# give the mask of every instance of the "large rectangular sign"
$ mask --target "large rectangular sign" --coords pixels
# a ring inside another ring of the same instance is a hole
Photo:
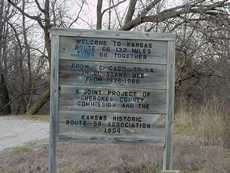
[[[94,142],[101,143],[108,142],[112,143],[121,142],[158,142],[163,143],[167,134],[167,129],[170,122],[169,112],[172,112],[173,87],[174,61],[173,49],[174,41],[174,36],[169,34],[157,34],[134,32],[111,32],[99,31],[77,30],[61,31],[63,30],[52,30],[52,59],[52,78],[53,86],[51,96],[54,103],[52,108],[56,115],[55,120],[57,131],[58,140],[72,140],[82,142]]]

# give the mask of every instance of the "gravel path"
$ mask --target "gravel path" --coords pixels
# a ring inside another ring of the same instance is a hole
[[[49,127],[48,122],[43,122],[37,121],[27,120],[13,116],[9,116],[11,117],[0,117],[0,151],[1,151],[7,148],[13,148],[11,147],[21,146],[27,143],[32,142],[37,140],[46,139],[48,138],[48,134],[49,130],[48,125]]]

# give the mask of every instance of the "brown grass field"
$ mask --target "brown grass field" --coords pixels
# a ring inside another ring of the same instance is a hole
[[[185,110],[181,108],[177,110],[174,131],[174,168],[181,171],[183,173],[230,173],[230,150],[224,147],[224,138],[225,134],[224,117],[225,111],[220,104],[215,104],[211,102],[199,109]],[[67,144],[58,144],[57,151],[58,172],[61,173],[160,173],[162,166],[163,148],[161,145],[147,144],[81,144],[69,143]],[[0,153],[0,173],[47,173],[47,169],[48,148],[47,144],[30,144],[21,147],[17,147]]]

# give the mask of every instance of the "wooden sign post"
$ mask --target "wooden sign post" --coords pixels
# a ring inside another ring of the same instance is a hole
[[[93,143],[144,143],[148,142],[165,144],[163,170],[169,170],[172,166],[172,146],[171,133],[174,110],[175,46],[175,36],[171,34],[166,34],[135,32],[120,32],[61,29],[51,29],[51,36],[52,53],[51,72],[50,125],[49,160],[49,173],[56,173],[56,141],[70,141]]]

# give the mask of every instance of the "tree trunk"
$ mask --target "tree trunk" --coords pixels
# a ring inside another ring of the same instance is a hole
[[[9,95],[6,83],[4,77],[3,73],[2,75],[1,73],[0,86],[0,115],[4,115],[11,114],[11,108],[9,102]]]
[[[31,62],[31,58],[30,45],[28,44],[26,26],[26,18],[24,14],[22,16],[23,35],[24,40],[26,55],[27,55],[27,59],[28,75],[28,84],[27,89],[28,87],[29,93],[27,99],[26,111],[29,110],[31,104],[33,91],[32,88],[32,79]],[[24,13],[25,10],[25,0],[23,0],[22,3],[22,9]]]
[[[45,0],[45,8],[44,10],[45,24],[43,28],[44,33],[45,47],[47,51],[48,55],[49,67],[50,70],[51,64],[51,42],[49,33],[49,29],[51,28],[49,12],[49,6],[50,2],[49,0]],[[50,94],[49,89],[46,89],[41,96],[38,100],[38,101],[33,104],[30,109],[27,113],[28,114],[34,114],[38,113],[41,108],[48,102]]]
[[[137,2],[137,0],[130,0],[129,5],[128,11],[125,17],[125,20],[124,25],[126,25],[131,21],[135,11],[135,7]]]
[[[101,30],[102,28],[102,18],[103,16],[101,12],[103,1],[104,0],[98,0],[97,7],[97,21],[96,28],[97,30]]]
[[[27,111],[27,114],[36,114],[41,109],[43,105],[48,102],[50,94],[49,91],[49,89],[45,90],[41,96],[30,108],[31,109]],[[48,53],[49,66],[49,70],[51,66],[51,44],[50,37],[48,31],[49,30],[46,30],[45,35],[45,43],[46,49]]]
[[[49,99],[50,95],[50,91],[49,88],[45,90],[45,91],[36,103],[34,103],[34,104],[31,108],[27,113],[27,114],[31,114],[32,115],[38,113],[41,108],[46,104]]]

